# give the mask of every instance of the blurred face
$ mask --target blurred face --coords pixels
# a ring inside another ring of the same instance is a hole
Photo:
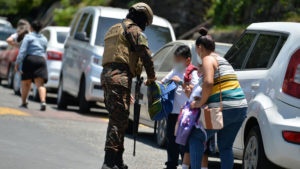
[[[175,67],[173,67],[179,71],[182,71],[184,69],[190,64],[191,60],[191,58],[185,58],[182,56],[175,56],[174,59]]]
[[[201,45],[200,45],[196,47],[196,51],[199,57],[202,58],[202,54],[204,51],[205,50],[203,46]]]

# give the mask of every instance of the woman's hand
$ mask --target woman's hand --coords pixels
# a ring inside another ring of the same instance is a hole
[[[175,83],[179,83],[181,81],[180,77],[176,76],[173,76],[171,80],[175,82]]]
[[[130,95],[130,104],[134,104],[135,100],[136,99],[132,96],[134,95]]]
[[[15,70],[15,72],[19,72],[19,64],[16,64],[14,68]]]

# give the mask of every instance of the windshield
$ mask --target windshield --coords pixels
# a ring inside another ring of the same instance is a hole
[[[63,44],[64,43],[66,38],[68,34],[68,32],[57,32],[57,42]]]
[[[145,33],[148,39],[149,46],[150,50],[154,53],[159,50],[162,46],[171,41],[172,41],[171,34],[169,28],[155,25],[150,25],[152,26],[147,27],[144,33]],[[99,21],[97,31],[96,39],[95,44],[99,46],[104,46],[104,37],[109,28],[115,24],[119,23],[123,20],[113,18],[99,17]]]
[[[14,33],[16,32],[13,31],[9,31],[5,30],[7,31],[3,30],[0,30],[0,39],[1,41],[5,41],[8,37]]]

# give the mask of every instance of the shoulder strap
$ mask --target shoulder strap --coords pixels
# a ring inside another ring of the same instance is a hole
[[[130,36],[127,31],[127,28],[125,24],[123,23],[125,22],[121,22],[122,28],[123,26],[124,34],[124,35],[127,41],[129,42],[131,51],[135,51],[135,46],[132,42],[132,41],[129,36]]]

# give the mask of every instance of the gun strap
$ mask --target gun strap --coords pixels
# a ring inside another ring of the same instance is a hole
[[[124,35],[127,41],[129,42],[131,51],[135,51],[135,46],[132,41],[130,37],[129,36],[131,35],[128,34],[126,24],[125,26],[124,22],[121,22],[122,28],[123,26],[124,34]]]

